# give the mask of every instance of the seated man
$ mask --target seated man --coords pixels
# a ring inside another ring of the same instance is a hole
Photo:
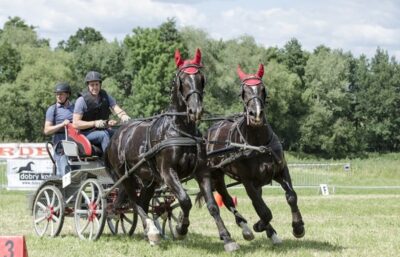
[[[85,81],[87,88],[76,101],[73,116],[73,126],[86,136],[92,144],[100,146],[103,152],[104,153],[108,145],[113,132],[108,126],[115,126],[117,122],[114,120],[108,120],[111,113],[110,108],[120,118],[122,122],[127,122],[130,118],[116,103],[115,99],[101,89],[101,85],[102,79],[100,73],[93,71],[89,71],[85,77]]]
[[[64,127],[68,125],[72,121],[74,105],[68,100],[71,94],[71,90],[70,86],[66,83],[58,83],[55,87],[56,103],[52,105],[47,109],[46,114],[46,118],[44,128],[44,135],[53,135],[52,140],[53,145],[55,150],[54,154],[54,158],[56,162],[57,171],[57,175],[64,176],[70,169],[67,158],[64,154],[62,146],[60,141],[65,139],[65,132]]]

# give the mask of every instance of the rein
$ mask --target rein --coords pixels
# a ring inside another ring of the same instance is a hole
[[[185,112],[165,112],[167,113],[163,113],[156,115],[148,117],[132,119],[128,122],[142,121],[146,121],[156,119],[165,116],[185,116],[188,114]]]

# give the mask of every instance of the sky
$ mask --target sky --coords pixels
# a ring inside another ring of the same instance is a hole
[[[178,29],[187,26],[204,30],[211,38],[227,40],[237,38],[244,35],[252,36],[258,44],[267,47],[283,47],[290,39],[295,38],[300,42],[304,50],[311,51],[322,44],[331,48],[351,51],[356,57],[364,53],[369,59],[373,57],[378,47],[388,51],[389,56],[394,56],[400,62],[400,0],[321,0],[317,1],[305,0],[0,0],[0,27],[11,17],[19,16],[29,25],[35,26],[40,38],[48,38],[53,48],[60,40],[66,40],[80,28],[93,27],[110,41],[115,39],[122,41],[126,35],[132,35],[132,29],[138,27],[157,27],[169,18],[175,18]]]

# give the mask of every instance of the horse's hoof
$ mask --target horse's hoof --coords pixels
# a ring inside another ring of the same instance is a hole
[[[302,227],[298,227],[293,229],[293,233],[294,237],[299,238],[300,238],[304,237],[305,233],[305,231],[304,226],[300,226]]]
[[[242,229],[242,234],[244,239],[248,241],[250,241],[254,239],[255,238],[253,233],[251,229],[248,227],[247,223],[242,222],[241,221],[240,226]]]
[[[250,241],[254,239],[255,238],[253,233],[251,232],[253,231],[248,230],[250,231],[245,231],[243,230],[242,234],[244,239],[248,241]]]
[[[226,243],[224,246],[225,251],[228,252],[232,252],[238,250],[240,248],[238,244],[235,242],[228,242],[230,243]]]
[[[158,244],[161,240],[161,237],[159,233],[148,233],[147,236],[150,243],[150,244],[154,245]]]
[[[294,237],[298,238],[302,238],[305,234],[304,222],[301,220],[297,222],[293,222],[292,224],[293,232],[292,232],[294,236]]]
[[[159,245],[161,241],[159,240],[160,241],[155,241],[149,240],[149,242],[151,246],[155,246]]]
[[[276,233],[273,233],[271,237],[270,236],[270,240],[271,240],[273,245],[277,245],[282,244],[282,240],[278,237]]]
[[[179,233],[178,232],[176,228],[174,228],[172,232],[173,234],[173,238],[176,240],[182,240],[186,238],[186,234],[184,235],[183,235]]]
[[[158,245],[161,240],[161,236],[158,230],[151,219],[147,219],[146,222],[146,231],[147,237],[151,245]]]

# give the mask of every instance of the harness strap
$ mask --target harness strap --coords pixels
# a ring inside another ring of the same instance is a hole
[[[157,119],[153,119],[151,122],[151,124],[147,127],[146,132],[146,142],[144,147],[144,151],[147,152],[150,147],[151,149],[151,135],[150,135],[152,127]],[[152,178],[153,178],[152,182],[147,186],[149,186],[153,183],[154,179],[154,177],[158,174],[156,166],[153,158],[146,158],[146,162],[148,165],[152,173]]]
[[[229,141],[226,143],[233,141],[233,134],[235,131],[235,130],[239,133],[240,141],[246,144],[248,144],[245,138],[240,130],[240,126],[243,124],[244,120],[244,116],[241,116],[239,119],[235,120],[231,127],[229,131],[228,136]]]
[[[174,138],[169,138],[164,140],[150,148],[149,150],[141,155],[139,156],[147,160],[153,158],[157,153],[166,148],[176,146],[195,146],[197,143],[194,139],[185,137],[172,137]]]

